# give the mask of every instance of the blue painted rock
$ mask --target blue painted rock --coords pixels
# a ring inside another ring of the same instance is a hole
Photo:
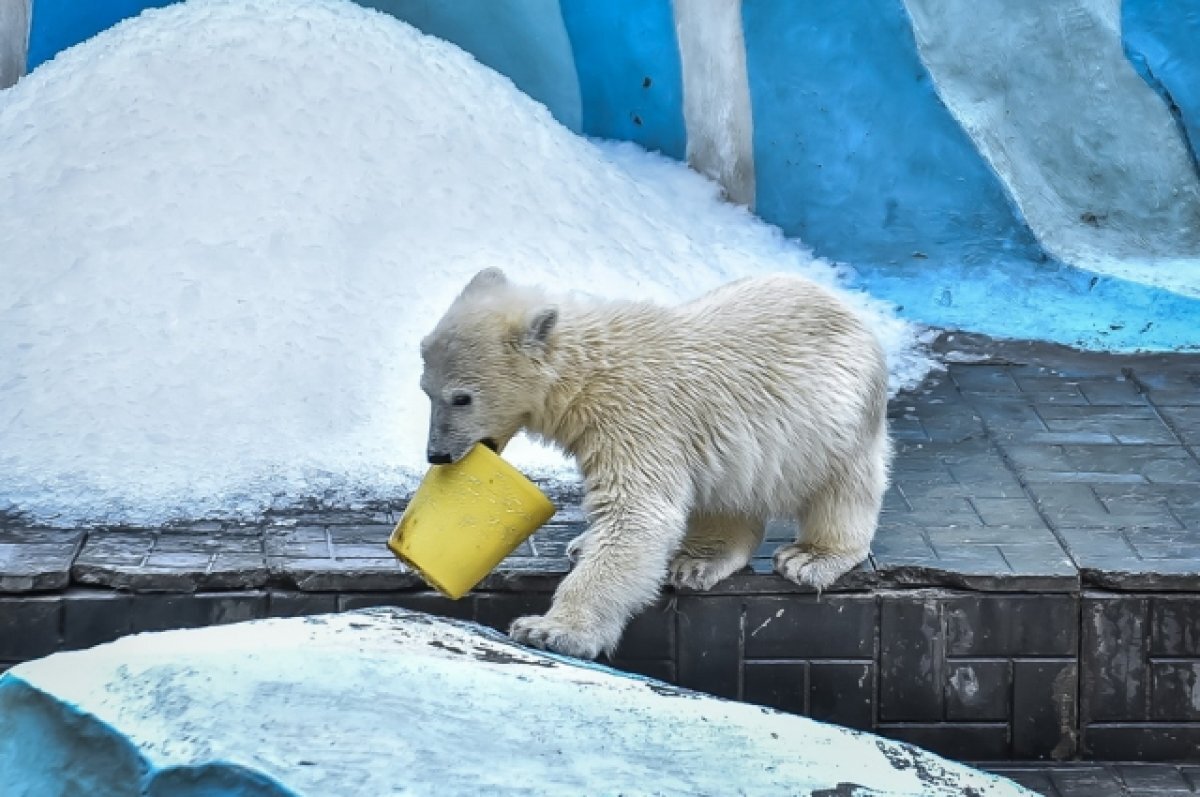
[[[174,797],[427,794],[448,795],[679,794],[702,795],[962,795],[1012,797],[1031,794],[1011,783],[900,743],[759,707],[713,698],[594,665],[525,649],[482,627],[400,610],[376,609],[343,614],[271,620],[131,636],[90,650],[61,653],[17,666],[0,679],[0,794]]]

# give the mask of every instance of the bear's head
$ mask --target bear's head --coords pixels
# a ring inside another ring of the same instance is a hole
[[[528,422],[551,386],[546,358],[559,311],[547,303],[540,292],[510,284],[501,270],[492,267],[478,273],[462,291],[430,334],[420,343],[424,368],[420,385],[432,401],[427,456],[431,464],[444,464],[457,461],[479,442],[499,452]]]

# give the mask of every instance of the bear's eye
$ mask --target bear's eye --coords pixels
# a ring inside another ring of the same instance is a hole
[[[472,402],[472,398],[470,394],[466,393],[454,393],[451,398],[451,403],[453,406],[460,407],[469,406]]]

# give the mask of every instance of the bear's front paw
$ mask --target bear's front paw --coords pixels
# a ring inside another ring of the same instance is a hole
[[[530,646],[582,659],[594,659],[602,652],[612,647],[614,643],[601,634],[551,617],[547,616],[529,616],[516,619],[509,628],[509,636],[516,641]]]
[[[831,586],[839,577],[853,568],[867,558],[867,552],[859,553],[834,552],[815,549],[801,543],[795,543],[781,546],[774,554],[774,569],[783,577],[797,584],[812,586],[819,590]]]

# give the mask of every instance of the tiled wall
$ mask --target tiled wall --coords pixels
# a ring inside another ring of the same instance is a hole
[[[813,594],[682,594],[648,609],[631,624],[616,657],[616,666],[718,695],[755,702],[916,743],[955,758],[979,761],[1087,758],[1103,760],[1200,760],[1200,596],[1194,594],[982,593],[940,589]],[[535,587],[521,591],[480,592],[454,603],[429,592],[335,593],[272,591],[137,595],[79,589],[44,597],[0,597],[0,667],[66,648],[86,647],[131,632],[394,605],[423,610],[503,628],[516,616],[546,610],[551,592]]]

